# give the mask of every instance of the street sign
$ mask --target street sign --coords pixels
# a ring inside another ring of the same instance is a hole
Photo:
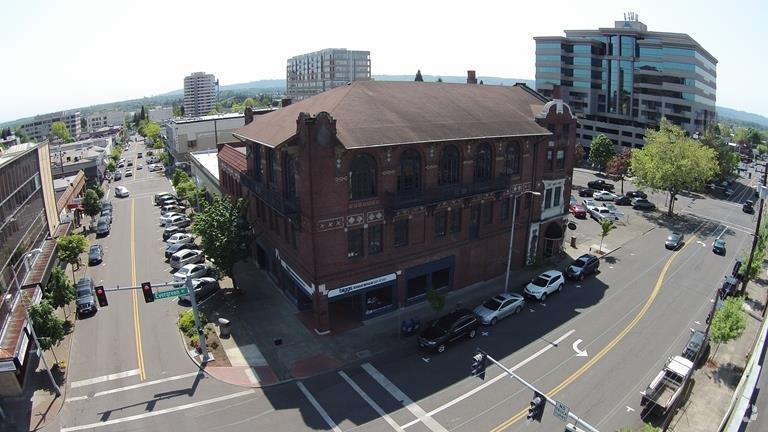
[[[556,401],[556,405],[554,410],[553,412],[554,416],[563,421],[567,421],[568,415],[570,411],[568,406],[567,406],[563,403],[559,401]]]
[[[156,292],[154,297],[157,299],[160,299],[172,297],[176,297],[176,296],[188,294],[189,290],[185,287],[175,289],[166,291],[160,291]]]

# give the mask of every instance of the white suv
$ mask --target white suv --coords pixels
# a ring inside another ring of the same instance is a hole
[[[534,298],[540,301],[544,301],[548,295],[563,289],[564,285],[564,276],[560,271],[554,270],[550,270],[541,274],[531,281],[524,289],[524,295],[528,297]]]
[[[187,264],[192,264],[206,261],[205,260],[205,257],[202,251],[196,250],[183,249],[173,254],[170,259],[170,266],[174,269],[178,269],[182,267]]]

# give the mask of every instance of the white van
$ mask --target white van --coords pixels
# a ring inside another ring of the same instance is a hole
[[[206,261],[205,260],[205,256],[201,250],[196,250],[182,249],[171,256],[170,260],[170,264],[171,268],[175,269],[179,269],[187,264],[192,264]]]

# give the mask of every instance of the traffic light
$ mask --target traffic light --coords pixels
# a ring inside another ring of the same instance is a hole
[[[146,303],[154,302],[155,298],[150,282],[145,282],[141,284],[145,302]]]
[[[106,295],[106,291],[105,291],[103,286],[97,286],[95,289],[96,296],[98,300],[99,307],[104,307],[108,306],[108,301]]]
[[[487,354],[478,348],[473,358],[471,370],[471,375],[478,377],[484,381],[487,362]]]
[[[547,401],[545,397],[541,393],[535,392],[533,398],[530,402],[527,418],[528,422],[533,421],[541,422],[543,415],[544,409]]]

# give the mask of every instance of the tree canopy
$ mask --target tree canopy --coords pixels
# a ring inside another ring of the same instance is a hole
[[[742,308],[743,301],[743,297],[729,297],[724,302],[723,306],[715,313],[710,325],[710,339],[716,344],[726,343],[741,337],[746,327],[746,315]]]
[[[80,234],[73,234],[61,237],[57,241],[57,257],[62,261],[72,266],[73,278],[74,280],[74,274],[75,266],[79,267],[80,261],[80,255],[84,253],[87,250],[88,244],[86,237]]]
[[[647,130],[646,135],[646,143],[644,148],[634,150],[632,154],[631,165],[632,172],[635,177],[635,184],[644,188],[667,191],[670,195],[668,213],[673,215],[675,198],[680,192],[688,190],[695,191],[701,190],[705,184],[711,180],[718,171],[718,167],[714,150],[704,146],[695,140],[686,136],[682,129],[663,118],[659,130]]]
[[[232,279],[233,285],[237,290],[237,284],[234,277],[234,265],[243,258],[242,246],[245,241],[244,227],[242,221],[245,216],[246,202],[242,199],[234,200],[230,198],[218,196],[209,204],[204,204],[202,212],[196,214],[192,226],[192,231],[201,238],[201,245],[206,254],[216,265],[220,270]]]
[[[720,129],[717,124],[707,128],[704,133],[699,139],[700,143],[714,150],[716,154],[718,167],[718,178],[725,178],[731,175],[739,164],[740,158],[737,152],[734,151],[720,135]]]
[[[93,218],[100,213],[101,209],[101,201],[96,191],[92,189],[87,189],[84,197],[82,203],[85,214]]]
[[[607,174],[621,181],[621,193],[624,194],[624,180],[629,174],[631,159],[631,153],[627,151],[618,154],[609,160],[606,169]]]
[[[65,142],[69,142],[73,141],[70,133],[65,123],[61,121],[56,121],[51,124],[50,130],[48,136],[49,141],[53,141],[55,139],[59,139]]]
[[[152,121],[148,121],[142,123],[139,127],[139,133],[146,138],[154,141],[159,135],[161,130],[160,124]]]
[[[76,298],[75,288],[64,271],[58,266],[52,270],[46,289],[44,297],[47,299],[54,308],[59,308],[67,305]]]
[[[601,134],[593,138],[590,148],[589,157],[601,172],[605,168],[610,159],[614,157],[615,153],[614,144],[607,136]]]
[[[65,334],[64,321],[54,314],[54,309],[48,300],[43,299],[40,303],[29,307],[29,315],[34,329],[42,350],[46,351],[59,344],[64,338]]]

